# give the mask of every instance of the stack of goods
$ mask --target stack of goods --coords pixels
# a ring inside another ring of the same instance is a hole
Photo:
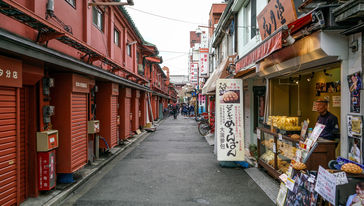
[[[341,169],[342,171],[353,174],[361,174],[363,172],[362,168],[355,164],[351,163],[347,163],[343,165],[342,164]]]
[[[282,130],[291,131],[299,131],[301,130],[301,126],[300,126],[298,121],[298,117],[277,116],[269,116],[268,119],[267,124]]]
[[[273,166],[274,160],[274,153],[270,150],[268,150],[268,151],[264,153],[261,157],[261,159],[272,166]],[[273,164],[270,164],[271,163]]]
[[[278,160],[278,167],[280,172],[285,173],[288,171],[290,164],[289,162],[281,160]]]
[[[296,155],[297,148],[286,143],[282,142],[279,141],[278,144],[278,152],[283,156],[287,157],[289,159],[294,159]]]
[[[293,169],[298,170],[302,170],[306,169],[306,165],[304,163],[300,162],[294,162],[292,165]]]

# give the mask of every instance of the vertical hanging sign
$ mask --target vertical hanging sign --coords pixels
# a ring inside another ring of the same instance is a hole
[[[200,114],[206,112],[206,96],[205,96],[201,94],[198,95],[198,100],[199,108],[198,106],[199,112]]]
[[[196,85],[197,84],[197,80],[198,74],[197,75],[198,69],[198,63],[191,63],[190,78],[191,83]]]
[[[244,160],[244,140],[243,133],[244,135],[243,126],[243,106],[242,83],[242,79],[218,79],[216,86],[216,117],[217,159],[219,161],[240,161]]]
[[[208,77],[209,73],[209,63],[208,58],[209,54],[208,52],[208,48],[200,48],[200,57],[199,64],[200,66],[199,70],[200,74],[199,73],[200,77]]]

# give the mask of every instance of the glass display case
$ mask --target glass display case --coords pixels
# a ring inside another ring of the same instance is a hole
[[[275,132],[271,132],[269,129],[257,127],[258,139],[258,152],[259,156],[258,163],[261,167],[265,168],[269,174],[276,178],[278,178],[280,174],[284,173],[288,170],[291,160],[295,158],[297,145],[299,142],[299,140],[293,139],[288,136],[280,134]]]

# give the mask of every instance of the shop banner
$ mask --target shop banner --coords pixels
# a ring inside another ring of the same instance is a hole
[[[199,113],[200,114],[206,112],[206,96],[205,96],[201,94],[199,94],[198,97],[198,101],[199,107],[198,105]]]
[[[200,67],[199,69],[200,75],[199,73],[200,77],[208,77],[209,75],[209,60],[208,62],[209,57],[208,48],[200,48],[200,59],[199,63]]]
[[[325,169],[323,167],[319,166],[319,167],[316,184],[315,187],[315,191],[325,199],[333,205],[335,205],[336,185],[336,177]]]
[[[240,161],[244,160],[244,155],[243,118],[243,106],[242,83],[242,79],[218,79],[216,85],[216,129],[217,151],[217,161]]]

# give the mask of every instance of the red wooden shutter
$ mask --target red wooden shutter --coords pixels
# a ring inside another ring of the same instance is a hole
[[[72,105],[71,132],[72,138],[71,136],[72,141],[71,146],[71,171],[75,171],[82,167],[86,164],[87,160],[87,94],[79,93],[72,93]]]
[[[16,146],[17,124],[16,126],[17,108],[16,102],[17,94],[16,89],[12,88],[0,87],[0,205],[11,205],[17,203],[17,181],[16,154],[17,150]]]
[[[112,96],[111,99],[111,111],[112,113],[111,118],[112,116],[111,123],[111,134],[112,134],[110,139],[110,143],[111,143],[110,147],[115,147],[113,146],[117,145],[117,139],[119,135],[117,134],[118,130],[117,123],[118,107],[117,109],[118,101],[118,96]]]

